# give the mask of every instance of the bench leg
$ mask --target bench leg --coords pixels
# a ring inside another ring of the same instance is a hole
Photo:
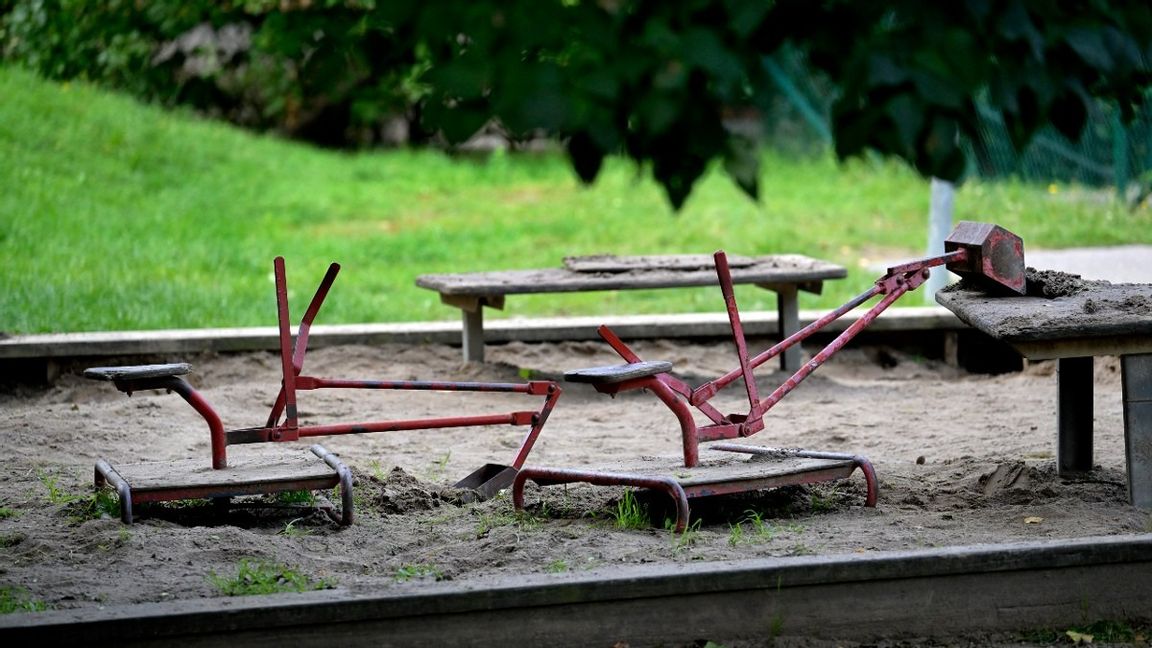
[[[479,305],[474,310],[462,309],[462,320],[463,324],[462,339],[462,346],[464,362],[484,362],[483,307]]]
[[[798,288],[794,285],[781,285],[773,288],[777,293],[778,317],[778,329],[781,340],[786,339],[799,330]],[[800,344],[796,344],[784,351],[780,356],[780,366],[783,371],[793,372],[799,369],[802,362],[802,349]]]
[[[1126,462],[1130,502],[1137,507],[1152,510],[1152,354],[1121,355],[1121,366]]]
[[[1058,358],[1057,364],[1058,400],[1058,433],[1057,458],[1058,474],[1063,475],[1087,472],[1093,467],[1093,357]]]

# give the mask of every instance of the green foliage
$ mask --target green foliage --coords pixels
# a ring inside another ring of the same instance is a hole
[[[545,566],[545,571],[549,573],[566,573],[570,568],[566,561],[562,559],[556,559]]]
[[[815,3],[798,0],[756,4],[721,0],[673,3],[655,1],[479,3],[462,1],[387,10],[399,36],[427,49],[430,65],[422,77],[430,88],[423,117],[453,139],[463,139],[494,117],[516,134],[538,129],[567,134],[573,166],[584,181],[594,180],[606,156],[620,149],[639,163],[646,163],[677,209],[713,160],[726,160],[725,169],[747,194],[758,196],[754,160],[738,142],[747,136],[735,117],[768,109],[777,94],[763,62],[787,44],[806,52],[813,67],[841,91],[831,116],[837,153],[842,159],[872,150],[908,160],[923,174],[957,180],[966,168],[957,135],[976,135],[976,97],[983,97],[1008,125],[1015,145],[1022,149],[1039,127],[1049,122],[1074,139],[1082,130],[1091,96],[1117,101],[1127,114],[1145,100],[1144,90],[1152,80],[1149,53],[1152,42],[1152,9],[1144,3],[1116,3],[958,2]]]
[[[284,565],[262,562],[255,562],[245,559],[240,561],[235,576],[229,577],[219,576],[213,572],[208,578],[214,587],[223,594],[229,596],[241,596],[307,591],[333,588],[332,584],[324,580],[314,580]]]
[[[57,477],[45,471],[41,471],[37,476],[47,491],[47,499],[50,504],[63,507],[73,522],[77,522],[105,517],[120,517],[120,508],[117,494],[109,488],[103,488],[90,493],[78,494],[70,492],[60,485]]]
[[[0,519],[7,519],[16,517],[19,514],[16,510],[9,507],[0,507]]]
[[[284,528],[280,530],[279,535],[282,535],[286,537],[303,537],[311,534],[311,529],[303,529],[297,526],[297,523],[301,521],[302,518],[296,518],[285,524]]]
[[[17,62],[55,80],[87,79],[164,105],[188,105],[247,126],[297,134],[322,144],[343,145],[351,140],[374,141],[379,135],[372,132],[386,116],[404,113],[423,93],[414,76],[424,67],[417,52],[395,50],[390,27],[372,7],[375,2],[351,0],[293,3],[256,0],[234,3],[208,1],[139,3],[131,0],[16,0],[0,5],[0,58]]]
[[[1021,640],[1033,643],[1048,644],[1074,644],[1089,645],[1094,643],[1107,644],[1129,644],[1144,645],[1152,634],[1152,628],[1133,624],[1122,620],[1098,620],[1094,622],[1078,624],[1063,628],[1041,628],[1019,633]]]
[[[649,170],[678,210],[715,160],[748,196],[761,194],[756,122],[781,94],[765,62],[786,48],[797,49],[839,94],[831,114],[835,150],[842,159],[874,151],[908,160],[923,174],[957,180],[966,166],[958,136],[976,136],[979,97],[1003,120],[1018,151],[1047,123],[1075,140],[1083,129],[1090,100],[1114,101],[1127,117],[1143,102],[1152,79],[1152,5],[1140,3],[963,0],[943,3],[902,0],[881,3],[711,0],[671,3],[654,0],[598,2],[551,0],[404,2],[382,3],[366,0],[140,3],[129,0],[14,0],[0,5],[0,55],[58,79],[88,78],[159,102],[192,105],[249,125],[278,128],[327,145],[374,140],[383,115],[418,114],[425,129],[456,144],[494,121],[518,138],[542,132],[564,136],[573,169],[585,183],[597,179],[608,157],[620,152]]]
[[[316,496],[311,490],[296,490],[294,491],[281,491],[275,494],[274,498],[277,504],[293,504],[314,505],[316,501]]]
[[[745,517],[734,525],[730,525],[730,529],[728,541],[729,545],[734,547],[749,542],[764,542],[771,541],[781,529],[764,520],[761,513],[750,509],[745,512]]]
[[[675,521],[669,517],[664,524],[665,530],[670,531],[673,555],[677,555],[683,551],[695,545],[699,539],[700,531],[702,524],[702,519],[698,518],[688,524],[682,532],[678,533],[675,530]]]
[[[29,597],[26,591],[11,587],[0,587],[0,614],[8,614],[18,612],[36,612],[48,610],[49,606],[43,601]]]
[[[408,564],[398,568],[394,577],[397,582],[405,582],[415,579],[428,579],[439,581],[444,579],[444,574],[442,569],[430,564]]]
[[[485,511],[478,509],[473,510],[478,516],[477,524],[474,537],[479,538],[487,536],[492,529],[503,527],[515,527],[521,530],[531,531],[539,528],[541,524],[541,519],[522,511],[509,511],[505,505],[496,511]]]
[[[54,505],[66,505],[74,502],[83,497],[69,492],[60,486],[58,478],[54,475],[45,471],[38,472],[38,478],[46,490],[48,502]]]
[[[624,492],[616,504],[615,508],[611,513],[616,527],[620,529],[629,530],[645,529],[651,527],[651,522],[647,510],[631,490]]]

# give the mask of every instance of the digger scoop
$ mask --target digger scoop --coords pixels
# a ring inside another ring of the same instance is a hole
[[[962,220],[945,240],[946,267],[962,277],[976,282],[987,288],[1003,288],[1022,295],[1026,292],[1025,264],[1022,238],[997,225]]]

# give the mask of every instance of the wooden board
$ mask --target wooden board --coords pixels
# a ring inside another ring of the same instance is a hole
[[[282,447],[250,447],[234,446],[229,449],[229,468],[214,470],[208,457],[171,461],[124,464],[113,464],[113,468],[128,484],[135,493],[159,490],[192,489],[209,487],[252,486],[309,480],[337,479],[337,472],[309,450],[308,446],[293,445]]]
[[[716,266],[713,256],[704,254],[686,254],[682,255],[655,255],[633,256],[601,255],[577,256],[565,257],[563,263],[565,268],[574,272],[621,272],[637,270],[672,270],[677,271],[707,269],[712,269]],[[727,257],[730,268],[747,267],[756,263],[752,258],[732,255]]]
[[[715,451],[702,453],[700,465],[690,468],[684,467],[682,456],[647,456],[631,462],[602,466],[596,470],[606,472],[640,475],[647,477],[672,477],[684,488],[698,487],[736,482],[748,482],[787,478],[826,470],[843,470],[846,477],[856,468],[852,460],[785,457],[778,458],[761,456],[750,458],[745,454]]]
[[[419,276],[416,281],[417,286],[437,291],[444,295],[490,296],[497,295],[667,288],[718,285],[715,269],[710,267],[691,270],[637,269],[620,272],[574,272],[565,268],[518,270],[450,274],[432,274]],[[846,269],[841,266],[800,255],[777,255],[768,257],[759,257],[750,265],[732,268],[733,282],[737,284],[808,284],[846,277]]]
[[[1111,284],[1107,282],[1092,282],[1083,291],[1051,298],[1040,296],[999,296],[960,286],[936,292],[936,300],[968,325],[1015,347],[1025,356],[1036,359],[1105,354],[1145,353],[1152,350],[1152,284]]]

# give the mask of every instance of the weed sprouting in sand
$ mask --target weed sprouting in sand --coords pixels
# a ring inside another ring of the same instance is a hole
[[[810,508],[813,513],[824,513],[834,511],[837,507],[839,498],[837,492],[834,487],[826,489],[814,486],[810,491],[809,496],[809,502]]]
[[[545,566],[545,571],[548,573],[565,573],[570,569],[566,561],[562,559],[556,559]]]
[[[427,480],[433,482],[438,482],[442,481],[445,474],[447,465],[451,457],[451,450],[448,450],[438,459],[433,462],[425,472]]]
[[[519,529],[529,531],[537,529],[542,525],[541,519],[525,511],[511,511],[502,510],[498,511],[478,511],[478,519],[475,534],[476,538],[484,537],[492,530],[496,528],[514,526]]]
[[[102,488],[90,493],[79,494],[71,492],[60,485],[56,476],[43,471],[38,473],[38,478],[47,491],[47,499],[50,504],[62,507],[73,523],[78,523],[88,520],[104,517],[117,517],[120,513],[118,498],[114,491],[109,488]]]
[[[1152,627],[1137,625],[1121,620],[1099,620],[1089,623],[1084,623],[1062,628],[1041,628],[1024,631],[1018,634],[1022,642],[1051,645],[1059,643],[1081,645],[1102,644],[1124,644],[1145,645],[1152,636]]]
[[[231,577],[218,576],[214,571],[207,578],[222,594],[229,596],[240,596],[309,591],[333,588],[332,584],[322,579],[315,580],[285,565],[262,562],[254,562],[243,558],[239,563],[236,575]]]
[[[616,528],[627,530],[635,530],[649,528],[651,524],[646,508],[641,504],[632,491],[626,491],[617,503],[612,514]]]
[[[276,503],[281,504],[302,504],[312,506],[316,504],[316,496],[311,490],[293,490],[291,491],[282,491],[275,494],[274,498]]]
[[[54,475],[42,471],[38,473],[38,478],[47,491],[48,503],[55,505],[67,505],[79,500],[81,496],[69,492],[59,485],[58,478]]]
[[[728,544],[733,547],[750,542],[770,542],[782,531],[798,532],[802,531],[801,525],[793,524],[781,526],[765,521],[761,513],[749,508],[741,520],[735,524],[730,526]]]
[[[675,530],[675,522],[670,518],[665,520],[665,529],[670,531],[672,540],[672,545],[673,555],[676,555],[692,546],[697,542],[702,524],[702,519],[697,519],[687,525],[683,532],[677,533]]]
[[[295,526],[305,518],[296,518],[291,520],[279,531],[279,535],[287,537],[302,537],[311,535],[312,530]]]
[[[49,609],[49,606],[41,600],[30,597],[26,591],[11,587],[0,587],[0,614],[9,614],[19,612],[37,612]]]
[[[444,580],[444,575],[443,570],[436,566],[431,564],[420,563],[403,565],[396,570],[394,578],[397,582],[405,582],[415,579],[423,579],[427,578],[437,581]]]

